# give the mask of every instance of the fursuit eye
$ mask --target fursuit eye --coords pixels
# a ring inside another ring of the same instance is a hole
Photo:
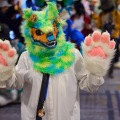
[[[40,36],[41,34],[42,36],[43,32],[39,30],[36,30],[36,35]]]

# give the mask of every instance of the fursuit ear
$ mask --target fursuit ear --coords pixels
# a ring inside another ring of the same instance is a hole
[[[52,20],[56,19],[56,18],[58,14],[58,10],[55,2],[47,2],[47,6],[48,5],[45,10],[45,16],[48,16],[48,19]]]
[[[23,14],[23,18],[26,20],[28,20],[32,14],[32,8],[26,8],[28,9],[24,9]]]

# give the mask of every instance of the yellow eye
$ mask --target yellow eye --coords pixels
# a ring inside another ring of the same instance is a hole
[[[43,33],[41,30],[36,30],[36,35],[40,36],[44,34]]]

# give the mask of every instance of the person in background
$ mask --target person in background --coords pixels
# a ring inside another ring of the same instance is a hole
[[[86,15],[90,16],[92,11],[91,12],[90,6],[90,2],[87,0],[81,0],[81,2],[83,5],[85,9]]]
[[[90,16],[93,12],[97,12],[98,14],[99,10],[99,7],[98,9],[99,4],[99,0],[89,0],[89,5],[91,12]]]
[[[95,30],[99,30],[99,31],[101,30],[97,28],[96,23],[97,18],[98,20],[98,15],[100,11],[99,6],[98,8],[99,4],[99,1],[97,0],[89,0],[90,4],[91,13],[90,17],[92,22],[93,29]]]
[[[70,42],[74,43],[76,48],[82,53],[82,50],[81,45],[83,41],[84,43],[84,35],[74,27],[74,24],[72,20],[70,19],[69,19],[65,22],[67,22],[67,26],[68,26],[65,32],[66,38],[66,40],[69,40],[70,38]]]
[[[13,30],[15,34],[15,37],[18,38],[21,36],[20,32],[20,28],[19,28],[21,24],[22,18],[18,15],[20,14],[16,14],[15,9],[13,13],[13,8],[12,6],[14,5],[8,3],[6,0],[2,1],[0,1],[0,22],[5,24],[11,29],[9,30]]]
[[[15,38],[20,39],[20,40],[23,44],[24,41],[22,37],[21,36],[20,27],[22,20],[22,9],[20,8],[20,4],[18,0],[8,0],[8,3],[12,5],[8,8],[8,9],[6,13],[6,17],[7,16],[13,21],[15,21],[15,24],[18,26],[16,26],[11,30],[13,30],[15,34]]]
[[[75,28],[82,32],[84,36],[87,36],[93,32],[92,26],[90,18],[90,16],[86,15],[86,13],[83,5],[80,1],[76,1],[75,3],[74,1],[74,7],[75,11],[76,11],[74,15],[71,16],[71,18],[74,23]]]
[[[19,2],[18,0],[8,0],[8,3],[11,5],[8,9],[6,13],[6,15],[12,19],[20,18],[22,14],[22,11],[20,7]]]
[[[115,6],[117,11],[120,12],[120,0],[115,0]],[[120,62],[116,62],[115,64],[114,62],[114,68],[116,68],[120,69]],[[120,56],[119,48],[119,43],[118,45],[118,53],[119,55],[117,56]],[[119,42],[120,44],[120,35],[119,37]],[[120,34],[120,31],[119,32]]]
[[[9,39],[10,39],[9,33],[10,31],[9,27],[5,24],[1,23],[0,24],[0,37],[2,40]]]
[[[69,13],[70,12],[66,10],[68,9],[63,8],[65,9],[61,9],[63,10],[59,13],[60,17],[61,18],[66,21],[66,23],[63,27],[64,33],[65,33],[66,41],[74,43],[76,48],[82,53],[81,43],[84,41],[84,35],[78,30],[74,27],[74,23],[71,19],[70,17],[71,17]],[[74,8],[73,11],[70,11],[74,13]]]

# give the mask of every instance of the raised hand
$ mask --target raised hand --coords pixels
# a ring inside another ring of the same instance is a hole
[[[101,34],[100,32],[96,31],[90,36],[90,35],[86,37],[84,43],[82,45],[83,51],[83,55],[86,62],[86,66],[89,71],[93,74],[95,74],[99,76],[104,76],[108,69],[110,64],[111,59],[113,58],[114,53],[115,49],[114,51],[115,43],[113,39],[111,42],[110,37],[110,36],[108,32],[105,32]]]
[[[0,81],[3,81],[9,78],[12,73],[13,68],[15,65],[17,58],[17,54],[15,48],[12,48],[9,41],[5,40],[5,41],[0,40]]]

